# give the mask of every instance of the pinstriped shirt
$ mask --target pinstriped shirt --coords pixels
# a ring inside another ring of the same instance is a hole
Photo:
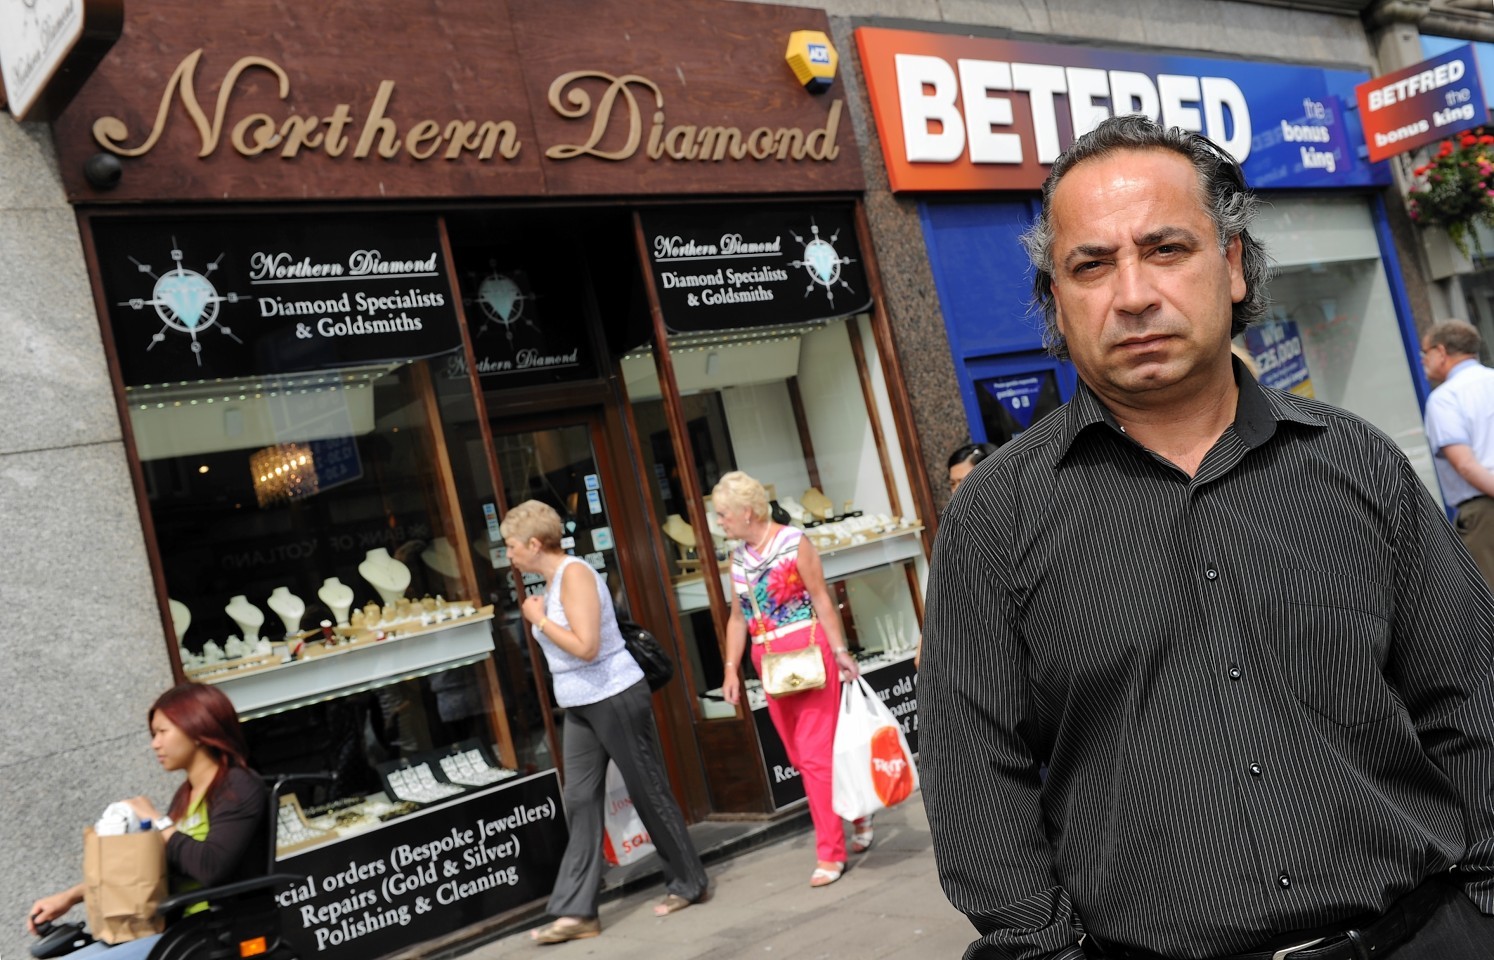
[[[1088,388],[975,468],[942,519],[931,571],[918,695],[925,798],[943,890],[981,933],[966,958],[1079,958],[1081,934],[1175,958],[1215,957],[1254,949],[1285,934],[1376,914],[1431,875],[1459,866],[1464,888],[1485,914],[1494,911],[1494,600],[1436,504],[1393,442],[1362,420],[1331,406],[1266,388],[1238,372],[1241,388],[1235,417],[1191,478],[1128,438]]]

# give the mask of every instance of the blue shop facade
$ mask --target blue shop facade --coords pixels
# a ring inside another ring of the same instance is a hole
[[[1073,367],[1043,350],[1041,319],[1031,307],[1031,269],[1018,238],[1040,211],[1038,190],[1052,160],[1075,136],[1115,112],[1147,113],[1163,122],[1203,131],[1241,161],[1247,180],[1265,200],[1255,231],[1273,259],[1270,316],[1238,340],[1255,359],[1263,382],[1344,407],[1370,420],[1398,442],[1434,494],[1438,490],[1420,421],[1429,387],[1420,366],[1419,340],[1390,228],[1386,203],[1398,203],[1388,163],[1369,163],[1353,87],[1371,76],[1363,71],[871,28],[860,28],[857,37],[892,189],[915,197],[971,440],[1002,444],[1071,397],[1078,381]]]

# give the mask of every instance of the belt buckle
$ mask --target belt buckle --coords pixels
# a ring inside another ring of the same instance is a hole
[[[1311,948],[1327,941],[1328,937],[1320,937],[1315,939],[1277,950],[1272,955],[1272,960],[1287,960],[1291,955],[1303,950]]]

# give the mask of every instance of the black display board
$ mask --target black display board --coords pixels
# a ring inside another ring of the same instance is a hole
[[[914,661],[910,658],[863,672],[864,677],[899,721],[911,752],[916,756],[918,752],[918,720]],[[780,809],[806,798],[800,772],[790,763],[786,750],[773,725],[766,706],[753,711],[762,759],[767,773],[775,809]]]
[[[641,214],[654,281],[667,329],[674,333],[779,326],[849,316],[866,311],[872,302],[862,254],[857,244],[853,208],[848,205],[737,205],[646,210]]]
[[[541,224],[530,229],[527,244],[512,238],[484,249],[455,249],[454,254],[477,370],[485,389],[503,389],[593,379],[598,373],[587,321],[586,276],[580,248],[556,233],[553,225]],[[458,354],[447,363],[445,373],[450,378],[466,378],[466,359]]]
[[[136,386],[285,374],[436,356],[461,348],[456,310],[433,216],[300,216],[95,220],[93,226],[100,272],[124,382]]]
[[[552,770],[403,817],[373,831],[281,859],[276,869],[306,878],[277,894],[285,932],[297,956],[309,960],[357,960],[390,954],[416,943],[436,938],[546,896],[552,889],[567,838],[558,777]]]

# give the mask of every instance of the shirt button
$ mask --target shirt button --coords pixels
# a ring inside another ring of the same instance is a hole
[[[1228,670],[1228,676],[1233,680],[1239,680],[1242,675],[1242,671],[1238,666],[1232,664]]]
[[[1287,873],[1282,873],[1277,879],[1278,885],[1285,890],[1291,886],[1291,879]]]
[[[1262,775],[1262,769],[1259,763],[1251,763],[1248,768],[1252,776],[1259,777]]]
[[[1205,577],[1211,581],[1218,579],[1218,571],[1211,567],[1206,569]]]

